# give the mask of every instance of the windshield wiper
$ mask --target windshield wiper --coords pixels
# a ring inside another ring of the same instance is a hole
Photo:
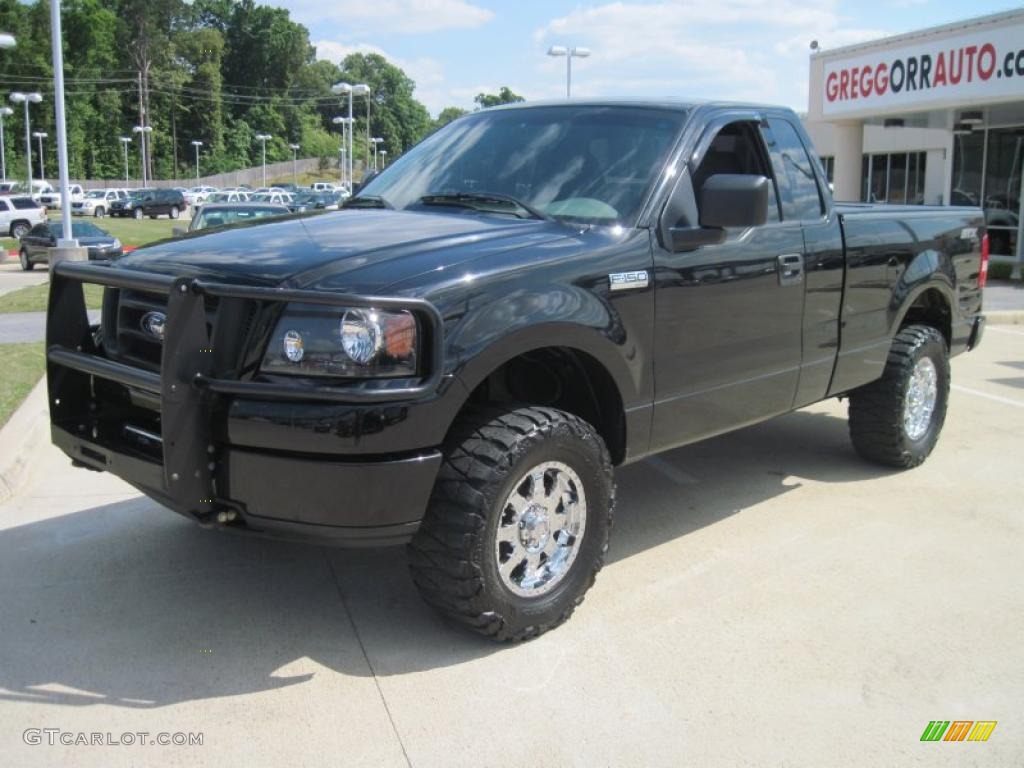
[[[426,205],[450,205],[481,209],[479,203],[492,203],[509,204],[526,213],[529,217],[547,221],[553,221],[552,217],[527,203],[516,198],[502,193],[480,192],[460,192],[448,194],[431,194],[421,197],[419,203]]]
[[[371,195],[362,195],[350,198],[344,202],[342,207],[347,208],[381,208],[393,210],[393,205],[381,196]]]

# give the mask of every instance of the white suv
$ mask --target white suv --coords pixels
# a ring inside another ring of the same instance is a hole
[[[82,200],[72,202],[71,213],[76,216],[83,215],[98,217],[104,217],[108,211],[112,201],[127,198],[127,191],[120,189],[100,189],[88,191]]]
[[[0,201],[0,232],[6,232],[12,237],[19,239],[35,225],[47,221],[46,210],[28,196],[1,196]]]

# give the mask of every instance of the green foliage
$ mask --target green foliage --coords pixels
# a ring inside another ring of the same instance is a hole
[[[515,93],[506,86],[502,86],[498,94],[490,94],[480,93],[473,99],[480,109],[506,104],[521,102],[525,101],[525,98]]]
[[[301,144],[300,156],[320,157],[328,167],[337,167],[340,132],[330,120],[348,109],[330,87],[341,80],[371,85],[369,135],[383,137],[381,147],[394,157],[414,144],[435,126],[424,106],[413,97],[414,83],[403,71],[378,55],[355,54],[340,62],[317,61],[307,28],[291,20],[288,10],[250,0],[63,0],[63,19],[69,161],[71,178],[123,179],[125,159],[119,135],[134,136],[128,155],[130,178],[141,177],[140,143],[131,128],[140,122],[140,72],[147,123],[154,129],[148,141],[154,178],[190,178],[194,173],[194,140],[202,141],[200,165],[203,175],[252,166],[260,161],[260,145],[252,136],[263,131],[274,136],[267,144],[267,162],[291,159],[290,143]],[[44,146],[46,176],[57,177],[48,4],[45,0],[0,0],[0,28],[17,36],[17,48],[0,52],[0,89],[42,91],[45,101],[31,107],[32,129],[51,133]],[[23,177],[25,164],[21,109],[5,120],[8,177]],[[367,157],[367,99],[355,99],[357,162]],[[38,177],[38,158],[33,157],[33,175]]]
[[[445,107],[439,114],[437,118],[433,121],[432,128],[435,130],[469,113],[467,110],[457,107]]]

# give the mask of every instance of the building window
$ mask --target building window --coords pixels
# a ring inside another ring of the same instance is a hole
[[[880,203],[884,202],[896,204],[923,204],[926,160],[926,152],[909,152],[911,153],[867,154],[862,157],[862,201]]]
[[[831,184],[834,179],[834,156],[822,156],[819,158],[822,165],[828,183]]]

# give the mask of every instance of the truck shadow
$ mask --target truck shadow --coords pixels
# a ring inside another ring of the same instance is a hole
[[[131,708],[157,708],[181,702],[262,692],[310,682],[320,665],[348,676],[397,675],[459,664],[490,654],[518,652],[446,627],[420,600],[406,574],[404,550],[336,550],[205,532],[141,497],[0,531],[0,699],[75,707],[102,704]],[[613,563],[788,492],[802,481],[853,483],[885,474],[855,457],[846,438],[846,421],[818,413],[801,412],[620,470],[618,515],[609,560]]]

